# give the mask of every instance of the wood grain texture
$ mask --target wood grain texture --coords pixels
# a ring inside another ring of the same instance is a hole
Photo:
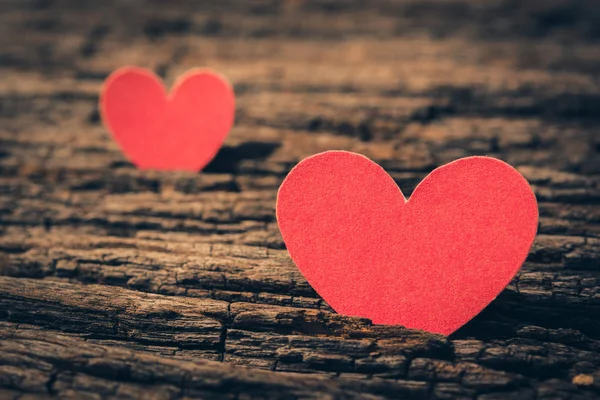
[[[0,398],[21,399],[57,397],[78,399],[139,398],[281,398],[600,399],[600,238],[600,4],[596,1],[355,0],[343,1],[270,0],[199,2],[33,0],[0,3]],[[290,259],[275,222],[275,193],[289,169],[306,156],[330,149],[356,150],[381,164],[409,196],[418,182],[437,166],[468,155],[492,155],[514,165],[531,183],[540,204],[540,230],[523,269],[505,291],[481,314],[449,338],[338,315],[311,289]],[[137,171],[124,157],[99,120],[96,100],[101,83],[114,68],[128,64],[152,68],[170,85],[179,74],[194,66],[209,66],[225,74],[234,84],[237,98],[236,125],[218,156],[202,174]]]

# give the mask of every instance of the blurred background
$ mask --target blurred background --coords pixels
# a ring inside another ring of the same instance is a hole
[[[0,2],[1,33],[0,38],[1,102],[4,131],[4,165],[37,164],[46,158],[52,168],[73,167],[83,168],[118,167],[124,161],[102,126],[95,105],[100,85],[109,73],[122,65],[137,65],[155,70],[170,85],[177,76],[191,67],[208,66],[225,74],[235,86],[238,101],[237,124],[223,153],[207,171],[231,173],[265,159],[287,166],[312,153],[333,148],[345,148],[368,153],[390,168],[422,170],[467,154],[502,154],[512,164],[528,163],[541,166],[549,162],[561,170],[588,174],[600,172],[595,139],[590,137],[600,102],[598,95],[600,4],[593,0],[472,0],[226,1],[212,2],[190,1],[5,1]],[[7,131],[19,131],[19,142],[30,136],[29,145],[13,152]]]

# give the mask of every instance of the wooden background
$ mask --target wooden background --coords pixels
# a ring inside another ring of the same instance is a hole
[[[600,2],[593,0],[341,0],[97,1],[2,1],[0,12],[0,399],[34,399],[55,396],[77,399],[130,398],[279,398],[600,399]],[[338,316],[311,289],[287,255],[274,218],[275,191],[291,167],[306,156],[329,149],[347,149],[367,155],[386,168],[407,194],[434,167],[468,155],[492,155],[513,164],[531,183],[538,197],[541,217],[538,236],[520,275],[482,314],[449,338],[396,327],[374,326],[367,320]],[[202,174],[137,171],[124,157],[99,120],[97,100],[100,84],[112,70],[128,63],[155,69],[170,85],[179,74],[194,66],[209,66],[225,74],[234,83],[237,100],[236,125],[216,159]]]

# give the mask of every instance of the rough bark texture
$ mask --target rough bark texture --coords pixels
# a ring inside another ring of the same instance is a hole
[[[494,0],[210,1],[36,1],[0,2],[0,398],[236,398],[280,398],[591,399],[600,397],[600,4],[595,0]],[[384,166],[407,194],[434,167],[467,155],[492,155],[517,167],[533,185],[540,204],[540,231],[525,265],[516,279],[484,312],[449,338],[397,327],[375,326],[367,320],[336,315],[311,289],[287,255],[274,218],[274,202],[278,186],[289,169],[305,156],[333,148],[361,152]],[[129,164],[101,124],[97,109],[98,87],[112,70],[128,63],[155,69],[169,84],[182,72],[193,66],[210,66],[230,77],[237,95],[236,126],[216,159],[200,174],[139,171]]]

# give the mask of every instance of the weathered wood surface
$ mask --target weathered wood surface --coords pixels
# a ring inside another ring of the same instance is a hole
[[[176,1],[1,1],[0,7],[0,398],[240,398],[282,397],[346,398],[583,399],[600,397],[600,5],[597,1],[476,0],[262,1]],[[290,260],[273,219],[276,190],[289,169],[304,157],[332,148],[359,151],[383,165],[408,194],[427,173],[440,164],[468,155],[492,155],[515,165],[532,183],[540,204],[540,231],[522,272],[486,311],[449,338],[397,327],[373,326],[368,320],[338,316],[314,293]],[[237,94],[237,124],[216,160],[202,174],[138,172],[126,160],[99,121],[96,103],[101,82],[114,68],[130,63],[155,69],[168,83],[191,66],[210,66],[230,77]]]

